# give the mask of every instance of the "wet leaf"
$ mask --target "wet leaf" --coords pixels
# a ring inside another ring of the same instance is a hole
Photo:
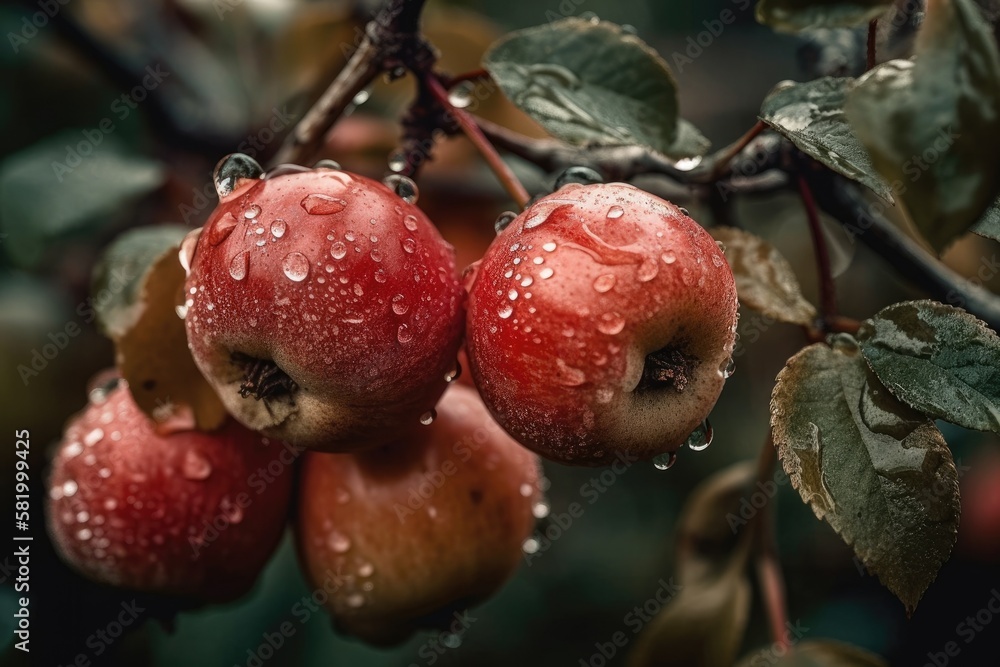
[[[492,46],[482,63],[509,98],[556,137],[572,143],[623,144],[641,144],[673,157],[684,157],[707,148],[707,143],[690,124],[679,125],[676,84],[666,62],[639,38],[608,22],[594,22],[577,18],[570,18],[514,32]]]
[[[887,201],[893,202],[892,189],[878,173],[867,151],[848,123],[844,108],[848,92],[854,84],[854,79],[825,77],[805,83],[781,83],[764,99],[759,118],[787,138],[799,149],[838,173],[861,183]]]
[[[137,198],[162,185],[165,175],[164,165],[133,153],[113,136],[106,136],[97,129],[90,129],[102,139],[96,147],[81,131],[66,131],[6,158],[0,166],[0,223],[7,236],[2,246],[9,257],[19,266],[30,267],[38,263],[47,247],[57,240],[89,230],[107,228],[111,219]],[[82,155],[81,145],[87,148],[87,155]]]
[[[725,245],[725,256],[734,274],[739,299],[744,305],[779,321],[795,324],[811,325],[816,317],[816,309],[802,296],[800,287],[789,263],[775,248],[761,238],[737,228],[725,227],[714,227],[709,229],[715,239]]]
[[[102,258],[95,268],[91,291],[98,324],[106,335],[113,338],[121,336],[135,321],[142,308],[140,291],[147,273],[156,260],[169,250],[175,249],[189,230],[182,225],[158,225],[137,228],[120,235],[104,252]]]
[[[818,343],[797,353],[780,373],[771,400],[771,424],[782,465],[805,502],[852,547],[865,565],[902,601],[909,615],[955,545],[959,513],[957,473],[950,451],[934,423],[894,398],[869,371],[854,339],[843,334],[834,339],[834,348]]]
[[[183,302],[184,271],[178,259],[178,245],[163,252],[151,266],[142,282],[133,323],[115,339],[118,366],[132,393],[137,405],[158,422],[167,422],[179,414],[192,411],[196,425],[203,430],[211,430],[223,424],[226,414],[220,400],[197,368],[188,348],[184,323],[175,309]]]
[[[997,197],[979,220],[972,228],[973,232],[979,235],[993,240],[1000,241],[1000,197]]]
[[[871,20],[879,17],[891,7],[893,0],[759,0],[756,9],[757,21],[783,32],[797,32],[822,28],[849,28],[867,25]]]
[[[927,415],[973,429],[1000,433],[1000,337],[984,323],[963,310],[932,301],[911,301],[888,306],[863,324],[858,335],[864,357],[881,382],[898,399]]]
[[[887,663],[879,656],[851,645],[829,640],[810,640],[796,644],[790,652],[775,660],[771,647],[750,654],[738,663],[736,667],[756,667],[764,663],[775,667],[887,667]]]
[[[915,61],[893,60],[864,75],[849,94],[846,109],[853,128],[870,153],[875,167],[899,195],[915,225],[934,248],[940,251],[979,220],[1000,191],[1000,162],[996,157],[1000,150],[1000,57],[993,37],[971,0],[931,0],[915,46]]]

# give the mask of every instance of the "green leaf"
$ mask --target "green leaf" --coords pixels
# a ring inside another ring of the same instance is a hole
[[[508,98],[555,136],[573,144],[641,144],[672,157],[686,157],[707,150],[706,141],[690,124],[679,124],[676,85],[667,63],[642,40],[611,23],[569,18],[544,25],[513,32],[492,46],[482,62]]]
[[[738,663],[736,667],[754,667],[765,664],[775,667],[886,667],[887,663],[881,657],[851,645],[829,640],[811,640],[796,644],[793,649],[775,661],[772,647],[768,647],[762,651],[750,654]]]
[[[932,301],[910,301],[889,306],[863,324],[858,335],[864,357],[881,382],[900,400],[927,415],[973,429],[1000,433],[1000,337],[985,324],[963,310]]]
[[[776,320],[792,324],[811,325],[816,317],[816,310],[802,295],[796,276],[786,259],[771,245],[759,237],[739,229],[730,227],[714,227],[709,229],[713,237],[725,246],[725,255],[735,277],[739,300],[745,305]]]
[[[852,78],[826,77],[805,83],[787,82],[778,86],[764,99],[759,118],[788,139],[799,149],[836,172],[861,183],[889,202],[893,202],[892,189],[879,175],[867,151],[849,125],[844,109],[848,92],[855,82]]]
[[[152,191],[163,183],[165,171],[161,164],[133,154],[113,136],[105,136],[89,155],[73,159],[68,149],[86,143],[80,131],[67,131],[6,158],[0,169],[0,221],[7,236],[4,246],[10,258],[18,265],[28,267],[36,264],[53,241],[90,228],[107,228],[107,220],[133,200]]]
[[[1000,197],[997,197],[976,224],[972,227],[972,231],[979,235],[996,241],[1000,241]]]
[[[957,472],[945,440],[932,422],[894,398],[869,371],[853,338],[842,333],[834,339],[834,349],[824,344],[811,345],[794,356],[778,376],[771,402],[773,436],[783,467],[806,503],[850,544],[865,565],[901,600],[910,614],[955,545],[959,515]],[[928,488],[942,491],[928,496]]]
[[[759,0],[756,9],[757,21],[783,32],[798,32],[823,28],[850,28],[865,25],[884,14],[892,5],[892,0]]]
[[[978,221],[1000,191],[1000,57],[991,32],[970,0],[931,0],[915,46],[915,61],[897,60],[883,64],[862,77],[848,96],[847,113],[856,133],[868,149],[875,167],[901,197],[914,224],[938,252]]]
[[[176,254],[178,246],[189,230],[182,225],[161,225],[137,228],[126,232],[115,239],[105,250],[101,259],[95,267],[91,290],[98,325],[107,336],[114,338],[120,336],[133,325],[142,307],[140,300],[142,286],[147,273],[155,262],[167,252]]]

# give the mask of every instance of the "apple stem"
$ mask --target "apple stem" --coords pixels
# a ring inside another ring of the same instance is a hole
[[[800,195],[805,209],[812,238],[818,270],[823,329],[827,329],[827,323],[837,316],[836,293],[828,247],[821,225],[818,209],[809,184],[800,173],[797,178]]]
[[[773,515],[771,506],[762,508],[755,525],[756,531],[756,571],[768,617],[772,638],[776,646],[788,650],[790,646],[787,635],[788,623],[784,577],[782,573],[774,534]],[[773,441],[773,434],[769,431],[758,460],[758,482],[764,484],[771,481],[772,473],[776,460],[776,451]]]
[[[422,80],[427,89],[444,109],[455,121],[469,140],[477,149],[506,191],[521,209],[525,208],[531,197],[518,178],[500,156],[493,144],[488,140],[476,122],[469,113],[450,104],[448,92],[434,73],[427,73]]]
[[[877,18],[870,21],[868,26],[867,43],[867,56],[866,71],[872,69],[876,66],[877,62],[876,58],[877,54],[877,34],[878,20]]]

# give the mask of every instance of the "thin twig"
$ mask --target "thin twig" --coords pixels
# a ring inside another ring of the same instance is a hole
[[[874,19],[869,22],[867,38],[867,56],[866,71],[874,68],[877,62],[877,37],[878,19]]]
[[[797,181],[800,194],[806,213],[813,244],[816,259],[819,282],[821,309],[821,315],[824,323],[837,314],[837,301],[829,251],[814,197],[806,180],[802,177],[800,172]]]
[[[775,644],[786,650],[789,646],[786,630],[788,622],[784,581],[781,569],[774,536],[773,509],[768,505],[760,511],[755,525],[756,533],[756,556],[755,561],[758,579],[768,617],[772,637]],[[769,431],[758,460],[758,482],[767,483],[771,480],[773,468],[777,458],[772,435]]]
[[[714,160],[710,171],[709,180],[716,181],[726,174],[732,162],[747,146],[754,139],[762,132],[767,129],[767,125],[763,121],[758,120],[753,127],[735,142],[718,153]]]
[[[423,78],[423,83],[441,106],[445,109],[446,113],[452,116],[466,136],[479,152],[513,200],[517,203],[518,207],[522,209],[527,205],[530,196],[514,173],[497,152],[495,148],[481,131],[479,126],[469,113],[452,105],[449,100],[448,93],[437,78],[432,74]]]

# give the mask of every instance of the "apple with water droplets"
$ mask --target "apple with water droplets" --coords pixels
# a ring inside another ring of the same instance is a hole
[[[314,169],[286,165],[266,174],[249,157],[237,155],[222,160],[215,175],[220,201],[195,242],[182,247],[182,263],[189,269],[183,313],[193,357],[232,415],[248,427],[301,446],[336,451],[368,448],[390,440],[431,410],[446,386],[464,330],[464,293],[455,266],[454,251],[415,205],[412,183],[397,181],[395,191],[376,181],[342,171],[327,163]]]
[[[292,490],[293,466],[298,451],[266,439],[231,420],[215,432],[184,430],[165,433],[135,403],[124,381],[111,390],[93,392],[91,403],[70,421],[52,461],[46,512],[49,533],[63,560],[90,578],[109,585],[203,601],[226,601],[247,593],[274,550],[284,530]]]
[[[717,400],[731,369],[738,306],[734,278],[721,249],[707,232],[678,207],[629,184],[569,184],[529,206],[500,232],[482,260],[467,272],[469,295],[466,344],[473,378],[491,413],[515,439],[548,459],[570,464],[603,466],[620,454],[643,460],[674,452],[698,431]]]
[[[545,513],[539,489],[539,459],[510,438],[492,419],[475,390],[456,384],[443,395],[432,424],[415,428],[395,442],[371,451],[352,454],[307,453],[302,472],[296,530],[298,550],[306,575],[316,589],[323,587],[329,596],[326,605],[339,629],[374,644],[387,645],[403,641],[418,628],[446,626],[454,620],[451,615],[494,593],[513,572],[522,558],[521,544],[532,534],[536,514]]]

